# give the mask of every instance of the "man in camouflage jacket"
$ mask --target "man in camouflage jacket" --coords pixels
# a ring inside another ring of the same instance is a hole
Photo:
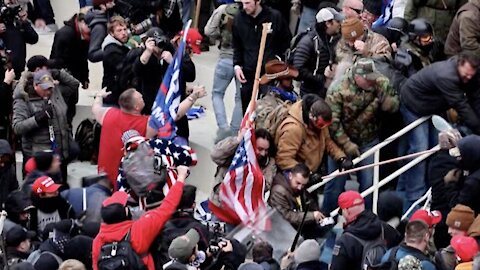
[[[399,106],[399,100],[398,96],[390,84],[388,79],[376,70],[374,63],[371,59],[361,58],[347,72],[337,83],[332,85],[327,94],[326,101],[331,108],[333,121],[329,129],[332,138],[337,144],[349,157],[353,158],[359,156],[378,143],[378,132],[379,128],[377,116],[379,111],[388,112],[394,112],[398,110]],[[323,206],[325,211],[329,212],[337,207],[337,198],[343,190],[348,176],[343,177],[337,177],[334,181],[330,181],[326,186]],[[364,191],[372,185],[373,177],[373,169],[358,171],[357,177],[360,187],[360,191]],[[332,172],[337,169],[337,164],[331,160],[328,161],[329,172]],[[360,162],[358,165],[361,166],[373,163],[373,154],[372,156]],[[371,207],[371,198],[367,198],[366,203],[367,208]]]

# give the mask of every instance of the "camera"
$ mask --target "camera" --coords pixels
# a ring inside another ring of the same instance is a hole
[[[19,5],[4,5],[0,7],[0,21],[6,24],[9,24],[14,22],[17,17],[17,16],[22,9],[23,8]]]
[[[218,222],[210,221],[206,224],[208,228],[208,229],[212,236],[212,237],[209,242],[209,251],[215,256],[220,253],[221,249],[219,245],[222,242],[226,241],[225,236],[226,232],[225,227],[225,223],[223,222]]]

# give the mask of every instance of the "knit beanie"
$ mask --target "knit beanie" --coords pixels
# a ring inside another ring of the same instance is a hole
[[[450,211],[450,212],[447,216],[446,224],[450,227],[463,231],[468,231],[469,228],[472,224],[475,218],[474,213],[474,211],[469,207],[464,205],[458,204]]]
[[[468,230],[468,235],[475,238],[480,237],[480,215],[478,215],[475,219],[471,225]]]
[[[311,261],[319,261],[320,257],[320,247],[317,241],[316,241],[312,239],[308,239],[301,243],[299,247],[295,250],[294,254],[295,262],[298,264]]]
[[[381,16],[382,14],[382,1],[380,0],[363,0],[364,11],[365,10],[366,10],[376,16]]]
[[[347,40],[356,40],[360,38],[364,33],[364,27],[361,21],[357,18],[347,18],[342,22],[341,27],[342,38],[343,38]]]

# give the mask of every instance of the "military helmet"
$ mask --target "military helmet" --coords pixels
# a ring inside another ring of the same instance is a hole
[[[406,34],[408,27],[408,22],[404,19],[400,17],[395,17],[388,21],[387,25],[387,29],[392,30],[390,31],[395,31],[399,32],[403,34]]]
[[[433,28],[432,26],[426,19],[422,18],[419,18],[412,20],[408,26],[408,34],[410,39],[412,40],[418,37],[424,36],[427,35],[433,35]]]

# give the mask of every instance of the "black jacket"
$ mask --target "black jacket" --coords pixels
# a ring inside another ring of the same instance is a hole
[[[317,260],[318,261],[310,261],[301,263],[297,265],[296,270],[313,270],[322,269],[326,266],[325,265],[321,263],[321,262]]]
[[[1,72],[0,78],[2,81],[0,84],[0,126],[5,130],[0,133],[0,139],[7,139],[6,136],[6,129],[10,129],[11,124],[10,117],[12,113],[13,93],[12,85],[9,85],[3,82],[4,76],[4,69],[0,67],[0,74]]]
[[[289,46],[290,41],[292,37],[289,29],[284,19],[279,12],[269,7],[262,6],[262,11],[254,18],[242,11],[235,16],[233,27],[233,38],[232,43],[234,51],[233,61],[235,65],[241,66],[243,70],[251,73],[255,72],[257,61],[260,41],[262,34],[262,23],[272,22],[272,32],[267,35],[266,43],[262,66],[270,60],[275,59],[275,55],[282,57]]]
[[[13,191],[18,189],[19,187],[18,182],[16,178],[15,168],[13,164],[7,168],[1,168],[0,171],[0,205],[3,209],[4,204],[6,201],[9,194]]]
[[[170,261],[168,254],[168,249],[172,241],[177,237],[186,234],[190,229],[194,228],[198,232],[200,236],[200,240],[198,244],[199,250],[206,251],[209,245],[209,232],[208,228],[193,217],[193,213],[181,212],[176,212],[164,226],[162,231],[159,237],[160,241],[160,245],[158,249],[159,257],[155,259],[157,267],[162,265]]]
[[[299,73],[298,80],[302,81],[301,88],[300,88],[302,96],[309,93],[316,94],[325,99],[326,91],[324,86],[325,80],[324,72],[326,67],[329,65],[331,59],[333,59],[335,46],[341,36],[338,35],[331,37],[327,35],[321,25],[316,24],[315,28],[308,32],[298,43],[293,59],[293,66],[298,69]]]
[[[374,240],[381,234],[382,226],[384,231],[384,238],[387,244],[387,249],[398,245],[402,239],[401,235],[393,228],[389,225],[383,222],[374,214],[370,210],[366,210],[358,216],[356,220],[351,223],[345,228],[344,232],[337,241],[333,250],[333,256],[330,270],[340,270],[347,269],[352,270],[361,269],[363,246],[356,239],[345,233],[348,232],[359,238],[366,240]]]
[[[118,82],[118,77],[122,70],[124,62],[126,56],[130,49],[110,35],[107,36],[102,44],[104,57],[103,64],[104,73],[102,81],[102,87],[106,87],[108,92],[109,91],[113,93],[103,99],[105,104],[118,106],[118,99],[121,93],[125,90]]]
[[[6,30],[4,33],[0,34],[0,38],[4,41],[7,50],[11,50],[10,59],[17,78],[18,79],[25,68],[26,60],[26,44],[36,44],[38,41],[38,35],[33,28],[29,22],[17,22],[17,25],[9,24],[6,25]]]
[[[457,68],[458,58],[454,57],[448,60],[435,63],[421,70],[408,79],[403,86],[400,94],[402,103],[411,111],[419,116],[425,116],[433,114],[440,114],[451,108],[455,109],[465,124],[477,134],[480,134],[480,77],[477,73],[467,84],[462,82],[458,75]]]
[[[77,15],[75,15],[71,19],[63,23],[66,24],[55,33],[54,39],[51,51],[50,57],[54,62],[55,67],[59,69],[65,68],[78,80],[83,84],[89,81],[88,56],[89,42],[82,39],[77,27]]]
[[[459,141],[458,145],[462,158],[459,164],[460,168],[468,172],[468,176],[465,177],[458,182],[451,184],[456,188],[456,192],[453,193],[453,198],[450,204],[452,208],[457,204],[462,204],[470,207],[474,210],[476,214],[480,213],[480,191],[480,153],[479,149],[480,137],[475,135],[470,135]]]
[[[432,188],[431,210],[439,210],[447,214],[454,205],[452,207],[453,202],[452,201],[456,194],[454,185],[445,184],[444,177],[450,170],[458,168],[458,162],[455,158],[450,156],[447,150],[440,151],[431,158],[429,163],[428,178],[429,183]]]
[[[37,237],[42,240],[47,239],[50,232],[53,231],[53,226],[58,220],[48,223],[48,220],[43,222],[48,224],[42,231],[38,226],[40,211],[48,215],[58,211],[58,213],[60,220],[76,218],[76,216],[72,206],[64,199],[59,195],[57,197],[41,199],[33,194],[32,199],[33,205],[38,209],[31,212],[31,218],[30,220],[32,229],[37,232]]]
[[[134,61],[133,67],[133,71],[138,80],[138,86],[137,90],[142,93],[145,104],[144,111],[143,109],[142,114],[151,115],[151,110],[157,94],[159,87],[163,80],[163,77],[168,67],[168,63],[160,61],[153,55],[150,57],[149,62],[145,65],[141,63],[140,56],[143,52],[143,49],[134,49],[141,51]],[[186,91],[186,82],[193,82],[196,77],[196,68],[189,55],[186,52],[182,61],[182,74],[180,83],[181,101],[187,98]],[[185,116],[176,121],[177,127],[177,135],[186,138],[188,141],[189,135],[188,117]],[[172,55],[176,54],[173,50]]]
[[[106,13],[103,13],[98,10],[92,9],[87,12],[85,17],[91,31],[90,34],[90,39],[88,53],[88,60],[94,63],[99,62],[103,60],[103,55],[102,44],[104,40],[107,35],[107,27],[108,17]]]

